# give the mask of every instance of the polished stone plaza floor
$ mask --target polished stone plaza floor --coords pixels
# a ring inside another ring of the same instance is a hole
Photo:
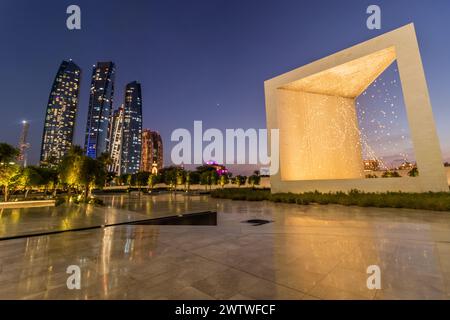
[[[0,209],[0,238],[60,231],[87,228],[98,226],[110,225],[148,219],[164,217],[179,214],[183,214],[214,209],[216,204],[205,201],[205,197],[186,197],[182,195],[171,196],[163,195],[151,197],[134,192],[126,196],[109,195],[101,197],[106,206],[95,206],[63,205],[56,207],[48,207],[17,209]]]
[[[3,210],[0,215],[1,236],[62,228],[93,225],[106,221],[125,221],[174,212],[199,211],[214,208],[218,213],[218,226],[167,226],[127,225],[0,241],[0,299],[450,299],[450,213],[425,211],[333,206],[304,206],[263,202],[240,202],[199,197],[161,195],[157,196],[104,196],[107,206],[102,208],[81,208],[65,215],[61,207],[50,209]],[[366,270],[369,265],[378,265],[381,270],[382,290],[368,290],[366,283],[368,276]],[[78,265],[81,270],[81,290],[68,290],[66,283],[68,276],[66,270],[69,265]],[[250,219],[265,219],[273,222],[257,226],[241,222]]]

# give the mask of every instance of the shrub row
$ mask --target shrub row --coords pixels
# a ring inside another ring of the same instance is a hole
[[[300,194],[288,193],[283,193],[271,194],[269,189],[233,188],[229,189],[219,189],[211,192],[212,197],[217,198],[237,200],[256,201],[262,201],[264,200],[281,203],[293,203],[301,205],[318,204],[324,205],[331,204],[338,204],[348,206],[391,208],[403,208],[442,211],[450,211],[450,193],[443,192],[441,193],[404,193],[400,192],[378,193],[366,193],[355,190],[348,193],[340,192],[332,193],[309,192]]]

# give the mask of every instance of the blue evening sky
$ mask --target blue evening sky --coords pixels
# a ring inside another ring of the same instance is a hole
[[[117,66],[115,108],[122,102],[125,83],[135,80],[141,82],[143,90],[144,127],[158,130],[162,135],[165,145],[165,163],[170,161],[170,133],[178,127],[192,130],[193,120],[203,120],[204,128],[265,128],[265,112],[263,84],[265,80],[406,24],[414,21],[416,27],[442,149],[446,160],[450,159],[450,40],[450,0],[396,0],[380,1],[346,0],[338,1],[264,0],[104,0],[57,0],[0,0],[0,7],[0,141],[17,144],[20,132],[20,121],[25,118],[31,122],[29,159],[32,164],[38,161],[45,112],[49,91],[57,68],[62,60],[72,58],[82,69],[82,89],[76,127],[75,143],[83,144],[86,121],[91,68],[97,61],[113,60]],[[72,4],[80,5],[82,12],[82,31],[69,31],[66,27],[66,7]],[[382,30],[368,30],[366,26],[366,7],[371,4],[378,4],[382,10]]]

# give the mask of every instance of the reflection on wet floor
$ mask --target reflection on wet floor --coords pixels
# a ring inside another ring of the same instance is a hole
[[[409,210],[346,207],[336,206],[303,206],[262,202],[235,202],[226,200],[214,201],[204,197],[201,201],[218,208],[218,226],[123,226],[23,239],[0,241],[0,298],[57,299],[450,299],[450,214]],[[155,196],[151,205],[146,203],[133,204],[127,199],[110,198],[108,203],[128,212],[150,207],[169,207],[167,196]],[[66,268],[70,265],[77,265],[82,269],[81,290],[68,290]],[[382,290],[369,290],[366,285],[368,275],[366,271],[369,265],[377,265],[381,268]],[[257,226],[241,222],[250,219],[270,220],[272,223]]]
[[[84,228],[157,218],[181,214],[214,210],[216,209],[216,204],[205,197],[195,196],[186,196],[182,194],[168,194],[153,196],[134,193],[125,195],[97,196],[104,201],[105,206],[81,205],[63,205],[56,207],[50,207],[15,209],[0,209],[0,238],[41,233]]]

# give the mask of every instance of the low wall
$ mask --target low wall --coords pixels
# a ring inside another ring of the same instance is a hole
[[[447,180],[450,187],[450,167],[445,167],[447,175]]]
[[[55,206],[55,200],[37,200],[35,201],[26,201],[6,202],[0,202],[0,209],[13,208],[25,208],[40,207],[44,207]]]

